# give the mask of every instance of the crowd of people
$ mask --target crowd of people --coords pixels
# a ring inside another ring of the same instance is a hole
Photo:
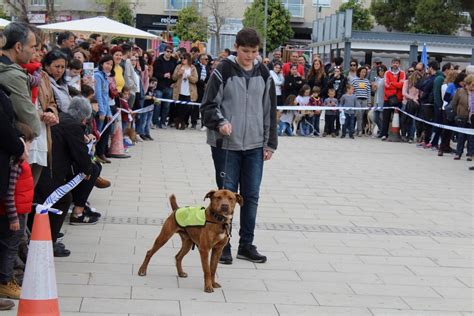
[[[287,110],[280,113],[278,135],[328,136],[345,138],[348,133],[350,138],[372,135],[375,126],[377,131],[373,136],[385,141],[389,138],[389,127],[395,107],[428,122],[471,129],[474,110],[474,100],[471,96],[474,89],[474,67],[469,65],[466,70],[448,62],[440,66],[438,61],[432,60],[426,66],[420,62],[415,62],[405,71],[400,68],[400,58],[393,58],[389,67],[384,65],[381,58],[375,57],[373,65],[362,65],[355,59],[350,60],[349,69],[342,69],[343,59],[339,57],[334,58],[331,64],[324,65],[319,57],[315,55],[309,70],[304,66],[305,60],[294,51],[289,62],[283,63],[281,59],[281,50],[276,50],[273,54],[273,60],[266,61],[274,81],[279,105],[318,106],[369,108],[369,110],[351,110],[301,111]],[[400,137],[402,141],[410,143],[416,142],[418,147],[436,150],[441,157],[446,153],[453,153],[455,161],[461,159],[467,141],[467,160],[472,161],[474,153],[474,136],[463,133],[454,133],[447,129],[441,129],[412,118],[402,112],[400,116]],[[320,131],[321,114],[324,114],[325,129]],[[451,141],[456,142],[456,148],[451,147]]]
[[[69,224],[74,225],[94,225],[102,215],[88,201],[92,190],[107,188],[112,183],[100,176],[103,166],[112,162],[111,158],[130,158],[128,148],[140,141],[154,141],[149,129],[207,129],[199,116],[208,114],[207,125],[217,127],[221,135],[230,135],[230,123],[220,126],[219,111],[215,102],[226,86],[225,74],[218,71],[205,99],[206,86],[215,68],[230,72],[235,76],[250,81],[257,77],[268,74],[264,87],[258,86],[256,101],[263,102],[259,95],[266,95],[264,106],[270,101],[268,86],[275,90],[277,105],[301,105],[341,107],[374,107],[371,111],[344,110],[306,111],[284,111],[279,114],[278,134],[311,136],[350,137],[368,135],[367,125],[372,121],[379,128],[376,137],[387,140],[392,111],[383,107],[398,107],[427,121],[468,128],[472,128],[474,76],[447,63],[441,69],[437,61],[431,61],[426,69],[422,63],[414,63],[406,72],[400,69],[400,60],[394,57],[389,69],[376,57],[372,67],[351,60],[349,69],[342,69],[343,58],[336,58],[327,66],[315,55],[310,66],[296,51],[289,62],[283,63],[281,50],[274,51],[272,59],[258,57],[257,35],[252,33],[241,35],[251,39],[253,53],[261,63],[258,73],[234,73],[239,60],[226,48],[216,60],[195,46],[189,50],[165,45],[161,52],[153,50],[144,51],[132,43],[111,44],[105,42],[100,34],[93,34],[87,39],[81,39],[69,31],[60,33],[55,44],[45,43],[43,34],[35,27],[21,22],[12,22],[4,29],[0,65],[0,127],[4,136],[0,144],[0,164],[10,168],[0,168],[0,246],[0,296],[19,298],[28,240],[27,232],[31,230],[35,218],[34,205],[43,203],[50,194],[79,174],[85,174],[85,179],[53,206],[62,214],[49,213],[54,256],[65,257],[71,253],[62,242],[61,228],[70,210]],[[440,155],[454,151],[456,159],[460,159],[467,141],[467,159],[471,160],[474,153],[473,136],[435,128],[402,114],[401,138],[408,142],[418,141],[420,148],[437,148]],[[247,245],[245,256],[264,262],[266,258]],[[261,149],[269,160],[278,140],[271,138],[272,147]],[[252,59],[242,69],[252,71],[256,59]],[[264,115],[262,119],[267,120],[272,109],[266,107]],[[229,96],[224,97],[235,103],[241,95]],[[324,114],[324,129],[320,130],[319,121]],[[450,148],[453,137],[457,144],[457,149]],[[245,45],[241,45],[241,57],[246,54]],[[208,142],[212,142],[214,136],[208,131]],[[0,300],[0,309],[5,307],[6,302]],[[213,151],[214,158],[218,157],[218,148]],[[225,255],[231,256],[229,246]],[[200,109],[200,102],[208,104]]]

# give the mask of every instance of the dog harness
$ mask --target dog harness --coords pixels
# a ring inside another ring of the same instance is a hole
[[[206,222],[205,207],[193,206],[187,206],[179,208],[175,211],[175,217],[177,224],[181,227],[199,226],[200,227],[205,226]]]

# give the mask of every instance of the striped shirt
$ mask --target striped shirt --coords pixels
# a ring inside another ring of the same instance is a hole
[[[371,96],[371,85],[368,79],[361,79],[357,77],[352,80],[351,84],[352,84],[355,90],[354,94],[357,98],[364,99],[369,99]]]
[[[10,171],[9,185],[8,188],[7,195],[5,199],[5,203],[6,213],[10,224],[18,223],[18,217],[17,210],[15,204],[15,190],[17,181],[20,175],[22,170],[19,163],[15,163],[17,164],[12,165]]]

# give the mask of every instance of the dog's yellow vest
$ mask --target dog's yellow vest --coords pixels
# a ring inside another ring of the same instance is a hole
[[[175,218],[177,223],[180,227],[197,226],[205,226],[206,220],[205,211],[205,207],[193,206],[184,207],[180,208],[175,211]]]

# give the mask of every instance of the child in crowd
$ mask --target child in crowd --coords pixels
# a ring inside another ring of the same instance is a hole
[[[312,94],[309,101],[308,105],[311,106],[322,106],[322,100],[320,96],[321,91],[321,87],[315,86],[312,90]],[[313,135],[316,136],[320,136],[320,127],[319,129],[321,111],[319,110],[315,110],[313,116],[313,124],[314,130]]]
[[[83,63],[80,60],[76,59],[71,59],[68,63],[68,68],[66,72],[65,80],[68,85],[73,87],[79,91],[81,91],[81,75],[83,67]]]
[[[324,127],[327,132],[322,133],[324,138],[327,134],[329,134],[333,137],[337,137],[336,136],[335,122],[337,117],[338,111],[336,110],[325,110],[325,125],[328,128]],[[337,107],[338,105],[338,101],[336,97],[336,91],[333,89],[329,89],[328,92],[328,96],[329,97],[324,100],[324,106],[331,107]]]
[[[303,115],[299,125],[299,129],[300,135],[305,136],[309,136],[314,132],[314,128],[312,122],[313,111],[303,111],[299,113]],[[304,84],[299,91],[298,95],[295,100],[296,104],[299,106],[308,106],[310,100],[311,90],[310,85]]]
[[[287,136],[291,136],[293,135],[293,131],[292,126],[295,115],[295,111],[289,110],[284,110],[281,114],[278,125],[278,136],[282,136],[286,134]],[[289,95],[286,100],[284,104],[294,106],[296,105],[296,96],[294,95]]]
[[[140,123],[136,131],[143,140],[153,140],[150,134],[150,129],[153,113],[153,111],[151,111],[140,114]],[[144,102],[144,108],[155,104],[155,92],[157,85],[158,80],[154,77],[152,77],[149,83],[148,90],[145,95]]]
[[[134,141],[141,141],[142,139],[136,136],[132,126],[135,114],[129,113],[131,112],[126,112],[122,111],[121,114],[122,130],[124,137],[123,141],[125,147],[129,147],[134,145]],[[127,111],[131,111],[128,100],[129,102],[131,92],[129,86],[124,86],[121,91],[119,95],[119,107]]]
[[[2,247],[0,247],[0,272],[0,297],[7,297],[15,299],[19,299],[21,290],[13,275],[14,271],[14,267],[18,252],[21,239],[25,232],[26,215],[31,212],[34,193],[34,184],[31,170],[27,161],[28,157],[29,148],[34,138],[31,128],[25,124],[17,123],[17,129],[22,134],[22,138],[25,144],[25,154],[19,159],[12,160],[10,167],[10,179],[7,194],[4,201],[0,201],[0,236]]]
[[[345,109],[343,111],[345,115],[345,122],[342,128],[342,133],[341,138],[345,138],[347,130],[349,133],[349,137],[354,140],[354,135],[355,113],[355,109]],[[350,83],[346,87],[346,93],[341,97],[339,107],[357,107],[357,99],[354,93],[354,88]]]
[[[30,62],[26,64],[22,64],[21,67],[27,71],[31,92],[32,99],[32,103],[35,104],[38,96],[39,91],[39,87],[41,80],[41,74],[42,68],[41,59],[41,55],[36,51],[32,56]]]

